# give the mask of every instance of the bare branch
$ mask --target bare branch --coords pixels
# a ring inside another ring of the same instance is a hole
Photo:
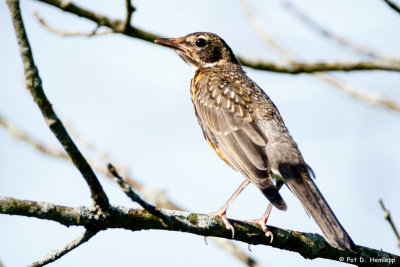
[[[20,140],[24,142],[43,153],[48,155],[50,156],[62,158],[70,160],[67,154],[59,149],[52,147],[49,146],[44,144],[30,136],[20,128],[16,125],[10,122],[4,117],[0,114],[0,125],[4,127],[13,137]]]
[[[399,232],[398,232],[396,227],[391,217],[390,211],[385,208],[382,198],[381,200],[380,198],[379,202],[383,210],[384,214],[384,218],[387,220],[391,227],[393,231],[396,236],[398,243],[399,248],[400,246],[400,237]]]
[[[111,154],[100,147],[96,145],[90,140],[84,137],[77,132],[74,128],[71,123],[64,119],[65,123],[64,124],[67,130],[77,143],[83,146],[89,150],[102,160],[102,162],[96,162],[89,160],[91,166],[94,169],[101,172],[113,180],[113,176],[109,172],[107,168],[105,168],[105,163],[109,162],[113,162],[118,169],[119,173],[122,173],[122,176],[127,176],[129,172],[129,167],[124,163],[111,156]]]
[[[291,63],[295,61],[295,55],[287,49],[282,46],[279,42],[275,40],[267,29],[263,26],[261,22],[258,18],[254,13],[248,1],[249,0],[241,0],[242,6],[245,13],[250,22],[256,32],[260,38],[262,40],[279,55],[283,56],[283,58],[287,60]]]
[[[132,201],[136,202],[140,205],[146,210],[150,213],[162,219],[163,221],[168,222],[168,217],[165,216],[159,209],[143,200],[132,188],[118,173],[114,166],[110,163],[108,163],[107,167],[109,171],[113,176],[114,177],[114,181],[118,183],[121,188]]]
[[[55,28],[49,25],[38,13],[39,12],[34,11],[33,14],[40,24],[49,31],[54,33],[63,37],[91,37],[101,35],[110,34],[114,32],[110,31],[106,31],[98,32],[98,31],[100,27],[99,25],[96,26],[94,30],[88,33],[80,32],[75,32],[58,29]]]
[[[85,159],[76,146],[63,125],[61,121],[57,116],[52,106],[44,92],[38,70],[34,62],[32,53],[22,20],[19,7],[19,1],[11,0],[6,0],[10,10],[20,50],[21,56],[24,66],[26,85],[34,100],[40,109],[44,117],[46,122],[53,133],[62,145],[74,164],[81,173],[88,185],[91,191],[92,198],[95,204],[102,208],[107,209],[109,205],[108,199],[102,187],[93,171]]]
[[[97,24],[97,25],[104,26],[110,28],[114,32],[123,34],[131,37],[136,38],[153,43],[155,39],[159,39],[161,36],[148,32],[142,30],[138,28],[131,26],[124,31],[123,30],[124,27],[120,27],[125,23],[120,20],[115,20],[103,15],[94,12],[81,7],[75,4],[70,1],[54,0],[36,0],[50,5],[60,9],[64,11],[87,19]]]
[[[379,105],[388,109],[398,112],[400,112],[400,106],[393,101],[379,97],[374,97],[361,92],[343,83],[331,75],[321,72],[313,73],[313,76],[320,80],[321,80],[330,84],[351,96],[355,98],[372,104]],[[274,47],[276,51],[280,52],[292,65],[296,65],[296,56],[292,53],[287,50],[284,46],[276,41],[261,24],[255,15],[248,2],[248,0],[241,0],[242,4],[251,23],[261,38],[267,45]],[[389,64],[396,64],[398,63],[392,62],[386,62]]]
[[[125,0],[126,10],[126,18],[124,22],[122,31],[125,32],[127,31],[130,26],[131,28],[131,20],[133,12],[136,10],[134,6],[132,5],[131,0]]]
[[[400,62],[384,63],[380,61],[370,61],[336,62],[326,63],[322,62],[312,63],[297,62],[293,60],[293,62],[298,64],[277,64],[276,62],[260,60],[248,59],[242,56],[238,58],[244,66],[260,70],[292,74],[297,74],[303,72],[309,73],[321,71],[349,71],[372,70],[379,70],[400,71]],[[130,37],[139,39],[153,43],[155,39],[163,38],[162,36],[143,30],[133,26],[129,26],[126,30],[121,30],[121,24],[122,24],[121,20],[115,20],[108,17],[88,10],[78,6],[70,1],[64,4],[62,0],[36,0],[53,6],[67,12],[87,19],[94,22],[98,25],[110,28],[112,32],[123,34]],[[273,46],[276,51],[287,56],[293,57],[289,52],[281,50],[281,47],[278,43],[274,44],[275,40],[266,34],[263,38]]]
[[[36,262],[32,263],[29,267],[34,267],[43,266],[55,261],[74,249],[91,239],[97,232],[97,231],[92,232],[94,231],[85,230],[85,232],[83,233],[77,238],[71,242],[64,246],[58,249],[52,251],[47,255]]]
[[[71,4],[67,3],[69,4],[65,4],[64,6],[69,6]],[[137,38],[141,39],[143,38],[138,37],[134,37]],[[57,2],[62,2],[60,1],[54,1]],[[44,1],[42,2],[46,2],[48,1]],[[117,24],[117,23],[116,22],[116,24]]]
[[[389,7],[390,7],[395,11],[398,13],[400,13],[400,8],[397,4],[390,0],[384,0],[385,3],[389,5]]]
[[[5,118],[0,115],[0,125],[10,132],[12,136],[26,143],[46,155],[69,160],[67,154],[60,150],[54,149],[44,144],[30,136],[20,128],[14,124],[8,122]],[[127,177],[125,181],[146,200],[155,204],[157,207],[166,209],[183,210],[179,206],[171,201],[166,194],[165,191],[152,189],[143,185],[131,178]],[[249,267],[261,267],[262,265],[235,244],[228,240],[214,237],[210,237],[211,240],[224,250],[231,254]],[[114,159],[105,151],[97,147],[88,140],[79,135],[68,125],[66,125],[69,131],[76,139],[80,143],[81,143],[107,161],[117,161],[119,166],[123,167],[124,176],[126,176],[129,171],[126,165]],[[114,177],[108,170],[103,163],[98,163],[90,161],[90,164],[96,172],[99,172],[112,180]]]
[[[361,91],[351,86],[346,84],[335,77],[326,73],[317,73],[313,76],[332,85],[342,91],[355,98],[374,105],[379,105],[388,109],[396,112],[400,112],[400,105],[391,100],[377,96],[379,95],[369,93],[369,94]]]
[[[212,240],[213,242],[226,251],[234,256],[247,266],[252,267],[261,267],[263,266],[259,263],[240,248],[232,242],[226,239],[219,238],[213,237],[206,237]]]
[[[166,224],[158,217],[145,210],[138,210],[112,206],[104,213],[100,210],[84,207],[69,207],[40,202],[26,201],[10,198],[0,197],[0,214],[20,215],[55,221],[67,226],[74,225],[88,227],[95,225],[97,230],[119,228],[134,231],[155,229],[184,232],[202,236],[212,236],[232,239],[231,231],[227,230],[222,220],[218,217],[173,210],[160,210],[173,221],[179,221],[179,224]],[[382,251],[361,246],[357,246],[358,252],[345,251],[333,248],[325,241],[323,237],[317,234],[305,233],[281,229],[273,226],[267,227],[276,237],[272,243],[258,224],[235,220],[230,220],[235,228],[235,240],[255,245],[265,245],[296,252],[309,259],[324,258],[338,261],[342,259],[362,257],[365,261],[365,266],[391,266],[395,262],[400,262],[399,256]],[[385,259],[384,263],[370,262],[369,258]]]
[[[375,51],[363,45],[358,44],[334,33],[325,28],[315,21],[304,12],[297,7],[292,1],[288,0],[281,0],[283,4],[286,8],[286,10],[291,11],[302,23],[322,36],[331,40],[349,49],[362,55],[365,55],[374,58],[384,60],[388,60],[393,61],[399,63],[400,59],[398,58],[383,56],[379,54]]]
[[[307,73],[311,73],[327,71],[340,71],[373,70],[400,71],[400,62],[394,62],[385,60],[367,61],[360,61],[356,60],[350,61],[322,62],[311,62],[309,63],[297,61],[290,61],[290,63],[280,64],[276,62],[268,61],[264,61],[259,59],[253,60],[243,57],[239,57],[240,62],[245,66],[258,70],[264,70],[273,72],[293,74]]]

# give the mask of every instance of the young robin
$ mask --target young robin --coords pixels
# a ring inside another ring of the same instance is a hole
[[[223,207],[214,214],[222,218],[227,228],[234,234],[233,227],[226,218],[226,209],[237,196],[251,181],[275,207],[281,210],[286,210],[287,206],[278,191],[284,183],[300,201],[307,212],[315,221],[322,231],[328,243],[334,247],[345,249],[356,250],[356,246],[341,225],[311,178],[313,174],[311,169],[304,160],[297,146],[285,125],[279,112],[275,105],[259,86],[246,75],[239,62],[230,48],[220,37],[213,33],[197,32],[180,38],[155,40],[156,43],[172,48],[195,70],[191,82],[191,95],[196,117],[203,131],[206,140],[218,155],[230,166],[244,175],[245,180]],[[268,236],[272,236],[265,225],[272,206],[270,204],[265,215],[257,221],[261,226]]]

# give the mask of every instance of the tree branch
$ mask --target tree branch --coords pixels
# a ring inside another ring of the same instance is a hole
[[[10,132],[13,137],[22,141],[48,156],[56,157],[69,160],[69,158],[66,153],[60,150],[54,149],[42,143],[29,135],[19,127],[5,119],[0,113],[0,125]],[[152,189],[147,187],[131,178],[127,177],[125,181],[146,200],[153,203],[159,208],[179,210],[183,210],[178,205],[170,200],[166,194],[165,191]],[[255,259],[229,240],[213,237],[209,237],[211,240],[224,250],[231,254],[249,267],[261,267],[262,265]],[[113,158],[105,151],[97,147],[88,140],[77,134],[73,129],[66,125],[66,126],[71,134],[78,142],[84,145],[106,161],[118,162],[117,166],[120,168],[123,167],[124,177],[129,173],[127,166]],[[114,177],[102,163],[89,162],[96,172],[104,174],[108,178],[113,179]]]
[[[6,129],[11,135],[13,137],[22,141],[31,146],[37,150],[47,155],[66,159],[70,159],[66,153],[54,147],[50,147],[49,145],[44,144],[38,140],[30,136],[24,131],[21,128],[7,120],[7,119],[0,114],[0,125]]]
[[[371,70],[380,70],[400,72],[400,63],[390,62],[386,60],[366,61],[345,61],[323,62],[311,62],[311,63],[296,61],[291,62],[293,63],[279,64],[275,62],[260,60],[259,59],[253,60],[241,57],[239,57],[240,62],[245,66],[258,70],[264,70],[273,72],[293,74],[308,73],[322,72],[329,71],[342,71]]]
[[[371,57],[377,59],[385,60],[394,61],[398,63],[400,59],[395,57],[383,56],[379,54],[375,51],[369,48],[349,40],[344,37],[330,31],[322,26],[301,10],[290,0],[281,0],[286,10],[291,11],[298,19],[301,22],[308,27],[316,32],[323,37],[327,38],[346,48],[365,56]]]
[[[42,87],[42,82],[35,64],[20,12],[19,5],[19,1],[15,0],[6,0],[10,10],[23,63],[26,83],[26,86],[42,113],[48,126],[59,141],[71,159],[73,163],[81,173],[88,185],[91,191],[91,196],[95,204],[102,208],[107,209],[109,205],[108,199],[102,187],[93,171],[85,159],[76,146],[63,125],[61,121],[57,116],[51,104],[47,98]]]
[[[385,3],[391,8],[398,13],[400,13],[400,8],[397,4],[390,0],[384,0]]]
[[[350,85],[346,84],[335,77],[326,73],[314,73],[315,77],[323,81],[332,85],[338,89],[342,91],[355,98],[374,105],[379,105],[393,111],[400,113],[400,106],[395,102],[390,99],[384,98],[379,96],[375,94],[362,92],[355,88]]]
[[[400,106],[393,101],[385,98],[372,96],[362,92],[350,86],[345,84],[338,79],[331,75],[327,73],[322,72],[312,73],[315,78],[321,80],[330,84],[342,91],[355,98],[373,104],[379,105],[388,109],[398,112],[400,112]],[[270,46],[280,54],[286,58],[292,65],[298,64],[296,61],[296,55],[292,53],[281,44],[276,41],[267,30],[263,27],[251,8],[247,0],[241,0],[242,4],[245,11],[252,25],[255,29],[260,37],[264,40],[266,44]],[[396,61],[391,61],[387,60],[385,64],[397,64]]]
[[[398,232],[396,227],[391,217],[390,212],[390,211],[385,208],[382,198],[381,200],[380,198],[379,202],[381,206],[384,213],[384,218],[387,220],[391,227],[396,237],[398,242],[398,246],[400,247],[400,237],[399,232]]]
[[[323,71],[350,71],[373,70],[400,71],[400,62],[390,62],[375,61],[331,62],[319,62],[313,63],[297,62],[293,62],[293,64],[279,64],[272,61],[258,59],[256,60],[240,56],[238,58],[244,66],[259,70],[274,72],[293,74],[318,72]],[[143,30],[133,26],[129,26],[125,31],[121,26],[125,23],[120,20],[115,20],[101,14],[99,14],[81,7],[69,1],[64,3],[62,0],[35,0],[37,1],[45,3],[64,11],[92,21],[98,25],[110,28],[113,32],[118,33],[152,43],[153,45],[155,39],[163,38],[162,36]]]
[[[100,26],[98,25],[90,32],[76,32],[57,29],[49,25],[38,13],[39,12],[34,11],[33,13],[34,17],[38,20],[41,25],[49,31],[54,33],[63,37],[78,37],[76,36],[83,37],[91,37],[100,35],[104,35],[113,33],[114,32],[110,30],[99,32],[99,30]]]
[[[91,229],[102,230],[112,228],[121,228],[133,231],[156,229],[190,233],[202,236],[212,236],[232,239],[230,230],[227,230],[222,220],[218,217],[173,210],[162,210],[163,214],[170,217],[171,221],[179,221],[179,223],[171,224],[166,224],[158,217],[145,210],[131,209],[112,206],[105,212],[89,207],[71,207],[56,205],[50,203],[27,201],[4,197],[0,197],[0,213],[14,215],[19,215],[55,221],[66,226],[83,226]],[[280,229],[272,226],[267,227],[276,237],[272,244],[259,225],[244,221],[230,220],[235,228],[235,240],[255,245],[264,245],[296,252],[309,259],[322,258],[346,262],[346,259],[363,258],[365,261],[363,266],[393,266],[393,262],[400,263],[400,257],[390,253],[361,246],[357,246],[358,252],[344,251],[332,248],[321,235]],[[370,261],[370,258],[385,260],[382,262]]]
[[[182,231],[183,228],[185,232],[195,233],[196,234],[204,235],[203,231],[206,231],[208,236],[209,234],[210,236],[209,229],[205,230],[201,228],[204,227],[204,222],[206,222],[206,227],[214,229],[216,223],[222,223],[216,219],[212,217],[207,216],[198,214],[192,214],[187,212],[169,211],[165,213],[174,218],[179,218],[179,220],[183,222],[183,224],[175,225],[166,225],[158,226],[157,223],[161,223],[159,218],[151,215],[145,211],[137,210],[129,210],[122,208],[111,207],[110,215],[97,210],[97,214],[93,212],[95,211],[91,208],[69,208],[72,209],[81,209],[85,211],[90,213],[88,220],[92,220],[90,224],[91,226],[95,225],[101,229],[114,228],[119,226],[108,225],[107,219],[114,219],[114,212],[126,214],[125,213],[132,215],[135,212],[139,214],[138,218],[134,217],[134,220],[138,219],[144,220],[146,223],[149,218],[151,219],[147,222],[153,223],[159,227],[166,227],[164,228],[141,228],[144,229],[162,229],[167,230]],[[51,107],[51,105],[44,94],[43,90],[41,87],[41,83],[39,75],[38,77],[38,72],[34,64],[32,56],[30,50],[29,45],[27,41],[25,31],[24,33],[25,37],[28,51],[32,62],[27,62],[34,67],[33,70],[29,70],[37,75],[32,75],[32,80],[27,80],[27,84],[30,85],[29,81],[33,85],[31,89],[28,85],[29,88],[33,95],[38,94],[43,94],[44,98],[34,98],[37,103],[39,107],[44,106],[51,110],[57,120],[53,121],[55,117],[51,116],[47,117],[45,115],[49,112],[46,110],[42,110],[43,115],[44,114],[45,118],[49,125],[52,130],[52,125],[58,120],[62,127],[61,121],[57,117]],[[314,244],[326,246],[328,244],[320,242],[324,242],[321,236],[317,235],[299,233],[297,232],[285,231],[275,227],[275,231],[279,231],[279,230],[290,233],[292,237],[302,240],[302,242],[308,244],[306,245]],[[51,208],[50,205],[57,210],[58,207],[62,210],[61,206],[57,206],[52,204],[46,203],[39,203],[45,205],[38,208],[39,213],[32,215],[31,217],[41,216],[40,213],[47,213],[47,207]],[[249,236],[247,230],[251,231],[252,227],[256,227],[253,225],[245,222],[235,221],[234,225],[238,227],[246,228],[248,229],[241,234]],[[13,200],[9,198],[0,198],[0,213],[2,213],[3,209],[2,205],[4,200]],[[27,56],[26,51],[23,51],[25,47],[20,44],[22,57]],[[70,3],[63,4],[63,1],[41,1],[44,2],[59,2],[66,7],[70,6]],[[382,256],[388,256],[386,255],[397,257],[397,258],[392,258],[398,261],[398,257],[394,255],[388,254],[375,254]],[[216,233],[212,232],[214,236],[219,236],[223,237],[224,233]],[[25,201],[30,206],[34,207],[36,202],[30,202]],[[254,241],[253,239],[254,244],[263,244],[262,241]],[[259,235],[257,234],[250,236],[251,238],[255,237],[256,239],[262,237],[256,237]],[[11,11],[12,0],[8,0],[9,5]],[[38,86],[41,91],[35,89],[36,84],[40,84]],[[219,230],[221,231],[225,229],[223,224],[217,226],[223,226]],[[315,255],[315,253],[311,253],[305,252],[306,255],[311,255]],[[48,102],[44,104],[37,102],[44,101],[44,100]],[[74,218],[74,220],[76,219],[78,224],[80,223],[78,215],[78,219]],[[17,212],[22,212],[17,209],[11,209]],[[261,236],[264,233],[259,229]],[[134,37],[140,39],[145,40],[143,38],[139,37]],[[120,225],[124,225],[121,219]],[[17,33],[18,34],[17,26],[15,26]],[[98,183],[98,179],[94,176],[94,177]],[[116,216],[117,220],[121,216]],[[241,240],[239,236],[237,240],[245,241]],[[22,19],[21,21],[22,28],[23,30]],[[26,76],[29,76],[26,70]],[[68,137],[69,137],[64,128],[63,128]],[[118,22],[119,21],[115,21],[117,26]],[[373,250],[377,253],[380,251]],[[18,17],[20,15],[18,9]],[[64,147],[66,146],[60,141]],[[80,224],[75,225],[81,225],[85,226],[86,225]],[[29,213],[29,211],[24,211],[24,212]],[[43,219],[49,219],[44,217],[43,217]],[[55,217],[53,220],[57,221]],[[20,39],[17,40],[21,43]],[[13,18],[16,16],[13,14]],[[215,229],[216,232],[219,229]],[[247,237],[243,237],[244,240]],[[360,247],[360,251],[363,249]],[[24,65],[26,65],[25,62],[24,60]],[[284,233],[282,236],[285,237]],[[88,182],[88,183],[90,187],[90,183]],[[100,187],[101,189],[101,185],[99,183]],[[29,216],[28,214],[24,216]],[[200,224],[198,223],[200,219]],[[138,228],[137,230],[142,230]],[[323,254],[327,252],[322,252]],[[93,198],[95,201],[96,202],[95,198]],[[326,248],[323,249],[326,251]],[[14,21],[14,25],[16,24]],[[71,139],[72,145],[73,143]],[[84,159],[82,155],[83,161]],[[68,209],[68,207],[64,207]],[[93,197],[93,190],[92,195]],[[309,257],[311,256],[304,256]],[[67,148],[66,149],[68,153]],[[108,200],[107,203],[108,206]],[[82,216],[82,214],[79,215]],[[337,258],[334,259],[337,260]]]
[[[74,249],[91,239],[94,235],[96,235],[97,231],[84,230],[86,231],[83,233],[77,238],[75,240],[60,248],[52,251],[47,255],[41,259],[36,262],[32,263],[29,267],[34,267],[43,266],[55,261]]]
[[[158,209],[154,206],[148,203],[141,198],[132,188],[118,173],[114,166],[110,163],[108,163],[107,167],[110,173],[113,175],[114,179],[119,185],[123,191],[132,201],[136,202],[140,205],[147,211],[153,215],[157,216],[165,222],[169,222],[168,221],[169,218]]]
[[[126,18],[123,25],[122,31],[125,32],[127,31],[130,26],[131,28],[131,21],[133,12],[136,10],[134,6],[132,5],[131,0],[125,0],[126,10]]]
[[[60,9],[64,11],[87,19],[94,22],[98,25],[108,27],[116,33],[120,33],[131,37],[136,38],[153,43],[155,39],[161,38],[161,36],[151,33],[142,30],[133,26],[129,27],[124,31],[123,30],[124,27],[120,27],[125,23],[120,20],[115,20],[101,14],[96,13],[81,7],[75,4],[70,1],[54,0],[36,0],[50,5]]]

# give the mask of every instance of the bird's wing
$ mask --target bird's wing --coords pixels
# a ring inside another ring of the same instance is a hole
[[[286,209],[286,205],[275,186],[269,174],[269,167],[266,149],[268,138],[256,120],[255,113],[251,91],[243,87],[230,83],[221,76],[215,73],[204,78],[200,72],[199,78],[193,81],[192,88],[192,96],[197,118],[203,130],[205,137],[217,154],[229,164],[243,174],[262,191],[265,196],[278,208],[283,210]]]

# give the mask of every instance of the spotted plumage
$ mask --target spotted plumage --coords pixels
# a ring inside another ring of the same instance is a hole
[[[355,250],[354,244],[331,210],[311,178],[312,172],[304,160],[296,144],[287,129],[278,110],[272,101],[256,83],[247,77],[235,55],[226,43],[218,36],[211,33],[200,32],[174,39],[160,39],[155,42],[175,49],[185,62],[193,68],[194,74],[191,83],[191,97],[194,107],[196,117],[207,141],[220,157],[230,166],[244,175],[245,181],[226,204],[215,214],[223,219],[228,229],[234,230],[227,219],[225,213],[232,200],[238,195],[249,182],[253,183],[268,199],[274,206],[281,210],[286,210],[287,206],[278,191],[282,184],[286,184],[300,201],[308,213],[316,222],[322,230],[327,241],[333,246],[338,248]],[[270,208],[265,215],[259,222],[268,235],[265,223],[268,217]]]

